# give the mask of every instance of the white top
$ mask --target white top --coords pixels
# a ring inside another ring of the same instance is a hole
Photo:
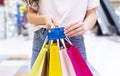
[[[32,8],[34,8],[32,9],[39,10],[40,14],[44,14],[54,17],[56,20],[60,25],[60,26],[64,26],[64,27],[69,24],[73,22],[80,21],[82,22],[83,21],[85,17],[86,11],[97,7],[99,4],[99,0],[40,0],[40,8],[33,7],[35,6],[33,4]]]

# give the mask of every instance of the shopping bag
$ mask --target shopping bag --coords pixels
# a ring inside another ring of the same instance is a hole
[[[62,70],[62,76],[76,76],[74,69],[70,60],[67,53],[66,49],[62,49],[58,52],[60,52],[60,58]]]
[[[66,37],[64,33],[64,27],[60,27],[58,28],[52,28],[47,31],[48,36],[48,40],[55,40],[63,38],[67,38]]]
[[[93,75],[88,66],[81,55],[78,49],[76,49],[78,48],[72,45],[68,42],[66,42],[66,46],[68,49],[68,51],[67,52],[69,56],[75,70],[76,74],[76,76],[93,76]]]
[[[46,69],[45,72],[45,76],[49,76],[49,67],[50,55],[50,51],[48,49],[46,57],[47,59],[46,58],[46,62],[45,66],[46,64],[45,69]]]
[[[62,70],[62,76],[76,76],[75,71],[73,67],[72,63],[67,53],[67,48],[66,47],[63,39],[60,39],[59,42],[59,48],[60,46],[59,50],[60,48],[59,55],[60,53],[60,58]]]
[[[62,72],[60,60],[59,53],[59,51],[57,43],[54,43],[50,45],[50,56],[49,69],[49,76],[62,76]]]
[[[46,76],[47,72],[46,74],[47,67],[47,63],[50,61],[47,62],[47,58],[48,60],[47,56],[50,56],[46,54],[50,54],[46,52],[50,49],[48,49],[48,43],[47,45],[45,40],[45,43],[44,43],[42,48],[34,64],[33,65],[33,66],[29,74],[29,76]]]

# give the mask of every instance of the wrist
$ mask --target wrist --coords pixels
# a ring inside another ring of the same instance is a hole
[[[84,27],[84,31],[87,32],[90,28],[89,29],[89,24],[87,22],[83,22]]]

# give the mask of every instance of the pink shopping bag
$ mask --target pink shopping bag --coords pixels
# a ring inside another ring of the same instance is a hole
[[[67,53],[67,50],[66,49],[62,49],[59,51],[61,64],[62,70],[62,76],[76,76],[75,71],[73,67],[72,63]]]
[[[76,76],[93,76],[93,75],[88,66],[81,55],[78,49],[76,49],[78,48],[72,45],[67,42],[66,45],[66,46],[68,49],[68,51],[67,52],[73,65],[74,69],[76,73]]]

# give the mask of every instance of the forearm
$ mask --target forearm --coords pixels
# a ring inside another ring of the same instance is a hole
[[[94,24],[95,26],[97,16],[96,11],[96,9],[91,10],[93,11],[88,11],[85,18],[84,23],[84,24],[87,28],[87,30],[91,30],[89,29],[93,28]]]
[[[31,13],[27,15],[28,22],[34,25],[45,25],[46,21],[44,16],[43,15],[39,15],[32,13]]]
[[[36,11],[31,8],[30,7],[27,13],[27,16],[28,22],[34,25],[42,25],[46,24],[46,19],[44,15],[38,15],[37,12],[38,11]]]

